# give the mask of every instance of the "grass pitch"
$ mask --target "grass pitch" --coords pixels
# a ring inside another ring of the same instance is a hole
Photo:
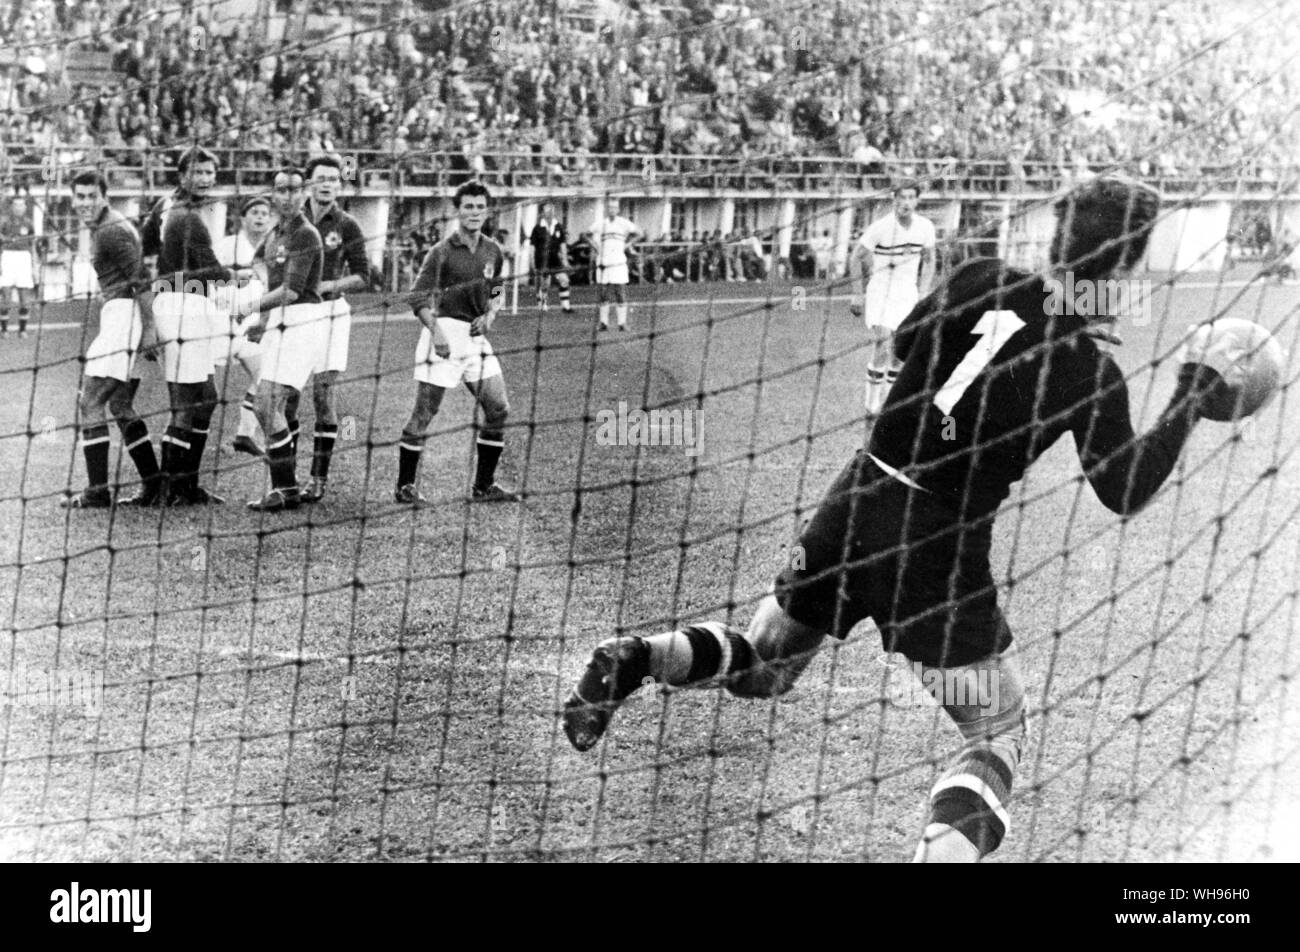
[[[370,300],[352,334],[351,366],[339,393],[342,428],[327,501],[292,514],[258,516],[241,505],[264,490],[264,466],[229,451],[243,379],[234,371],[209,446],[205,482],[230,498],[226,506],[158,512],[63,512],[57,496],[85,481],[74,429],[84,306],[49,307],[39,335],[0,346],[0,669],[0,822],[0,858],[31,860],[789,860],[906,860],[924,821],[926,793],[957,743],[937,708],[905,702],[870,623],[818,657],[792,692],[776,702],[742,701],[720,691],[640,692],[616,717],[608,744],[580,756],[565,742],[556,713],[595,643],[615,632],[649,633],[712,616],[743,625],[781,565],[796,529],[863,438],[862,391],[867,353],[845,300],[779,285],[636,288],[632,331],[597,333],[590,298],[578,289],[579,314],[504,315],[491,336],[505,367],[513,411],[501,476],[528,493],[523,505],[469,506],[472,400],[449,394],[427,445],[420,480],[435,506],[416,513],[392,503],[399,435],[415,392],[409,366],[418,328],[410,316]],[[1084,484],[1068,439],[1047,452],[1013,494],[996,530],[995,571],[1022,656],[1032,721],[1000,859],[1290,858],[1300,824],[1296,675],[1300,546],[1300,399],[1290,387],[1248,425],[1200,423],[1172,480],[1146,511],[1126,521],[1106,511]],[[1174,384],[1168,357],[1187,325],[1223,311],[1273,328],[1292,356],[1286,379],[1300,373],[1296,286],[1213,287],[1210,277],[1185,276],[1155,294],[1149,325],[1121,328],[1137,427],[1150,426]],[[703,447],[602,445],[597,414],[628,407],[698,406]],[[105,689],[89,703],[46,703],[28,679],[50,669],[93,672]],[[150,367],[139,402],[156,438],[164,427],[162,383]],[[299,473],[305,477],[312,417],[306,405]]]

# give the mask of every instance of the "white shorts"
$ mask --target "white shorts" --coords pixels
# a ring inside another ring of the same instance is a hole
[[[257,320],[257,316],[241,319],[236,316],[241,304],[251,304],[257,302],[265,293],[264,286],[256,278],[239,288],[220,286],[213,298],[215,306],[211,325],[212,355],[214,366],[224,366],[231,358],[243,361],[256,357],[261,351],[261,345],[250,340],[242,333],[249,322]]]
[[[127,382],[131,377],[131,369],[142,337],[142,323],[140,311],[134,299],[112,299],[104,303],[101,309],[99,332],[86,351],[84,373],[86,377],[104,378]]]
[[[629,268],[627,263],[613,265],[597,266],[597,284],[624,285],[629,284]]]
[[[422,328],[415,355],[414,379],[446,389],[454,388],[461,382],[471,383],[501,375],[502,369],[486,336],[470,336],[470,323],[461,320],[439,317],[437,321],[449,344],[451,355],[447,358],[440,357],[434,352],[432,335],[427,328]]]
[[[322,365],[312,369],[314,373],[333,371],[342,373],[347,370],[351,320],[350,306],[345,299],[340,298],[323,302],[321,306],[328,317],[329,338],[326,356]]]
[[[267,330],[261,342],[262,367],[260,380],[277,383],[302,392],[316,367],[322,365],[326,358],[329,344],[329,322],[321,303],[287,305],[271,312]]]
[[[899,280],[895,286],[891,287],[887,275],[884,281],[869,281],[865,292],[864,313],[867,326],[880,326],[894,332],[915,306],[919,299],[918,290],[914,287],[910,287]]]
[[[158,340],[163,344],[163,372],[168,383],[201,383],[213,374],[213,330],[217,312],[215,304],[202,294],[163,292],[154,296],[153,311]]]
[[[0,288],[10,288],[33,289],[35,285],[33,256],[30,251],[22,250],[4,250],[0,255]]]

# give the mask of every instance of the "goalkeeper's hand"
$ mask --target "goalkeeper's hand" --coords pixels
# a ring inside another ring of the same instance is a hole
[[[1201,401],[1209,395],[1224,379],[1216,369],[1208,364],[1193,361],[1182,363],[1179,368],[1178,387],[1175,396],[1175,400],[1182,398],[1191,401],[1199,414]]]

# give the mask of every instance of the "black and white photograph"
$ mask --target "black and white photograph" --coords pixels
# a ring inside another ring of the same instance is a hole
[[[0,0],[0,863],[80,864],[34,914],[50,922],[149,927],[149,895],[110,903],[100,864],[729,863],[1276,864],[1300,859],[1300,5],[1276,0]],[[1106,921],[1249,924],[1242,879],[1143,874],[1092,903]]]

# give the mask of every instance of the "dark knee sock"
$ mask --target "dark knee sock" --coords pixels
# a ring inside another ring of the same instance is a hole
[[[311,475],[315,478],[326,480],[328,476],[334,448],[339,428],[337,424],[317,424],[314,439],[313,456],[311,470]]]
[[[192,488],[197,486],[202,457],[209,434],[210,419],[206,420],[195,418],[190,433],[190,448],[186,466],[185,484]]]
[[[475,487],[485,489],[492,485],[499,460],[504,448],[504,436],[503,429],[482,429],[477,439],[477,467]]]
[[[108,424],[100,423],[82,427],[82,447],[87,469],[89,488],[94,491],[107,491],[110,441]]]
[[[159,466],[146,424],[142,419],[133,419],[123,423],[119,421],[119,428],[121,432],[125,449],[131,458],[146,489],[157,482],[159,474]]]
[[[296,472],[296,461],[293,445],[293,437],[289,430],[285,429],[268,437],[267,454],[273,489],[292,490],[297,489]]]
[[[164,435],[161,448],[162,470],[171,488],[183,488],[191,452],[190,429],[169,424]]]
[[[19,332],[22,333],[26,331],[28,323],[29,310],[25,307],[21,307],[18,312],[19,326]]]
[[[732,675],[745,671],[753,665],[755,658],[753,648],[742,634],[718,623],[708,623],[685,627],[679,631],[647,638],[651,651],[651,673],[659,680],[672,685],[682,685],[706,682],[721,675]]]
[[[286,413],[287,431],[290,435],[292,450],[295,455],[297,450],[300,427],[298,418],[295,416],[290,416]]]
[[[409,485],[415,482],[421,457],[424,440],[423,436],[415,437],[403,432],[399,445],[399,464],[398,487]]]

